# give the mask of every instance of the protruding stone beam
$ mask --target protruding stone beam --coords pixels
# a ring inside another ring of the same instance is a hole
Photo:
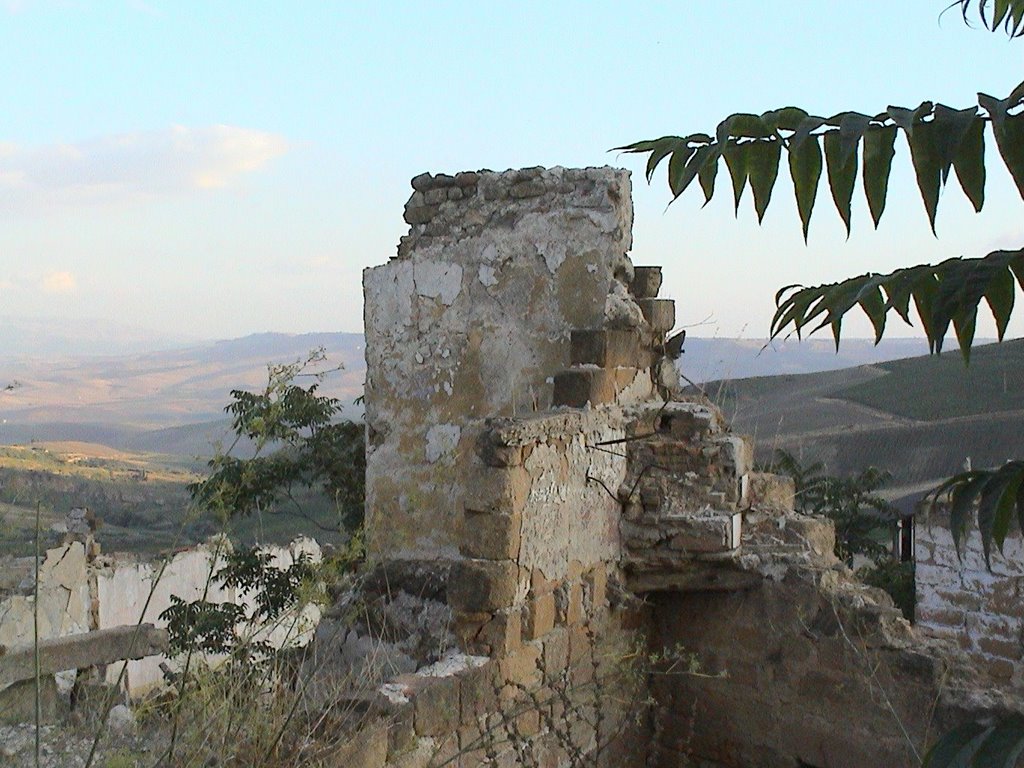
[[[50,675],[61,671],[108,664],[124,660],[134,660],[165,653],[168,645],[167,629],[157,629],[152,623],[135,626],[126,626],[48,639],[39,642],[39,675]],[[34,646],[22,646],[11,648],[0,647],[0,691],[20,681],[32,679],[36,674]]]

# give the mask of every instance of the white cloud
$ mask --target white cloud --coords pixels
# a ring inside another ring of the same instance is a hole
[[[123,202],[145,197],[186,193],[194,190],[226,187],[242,175],[258,170],[288,150],[288,143],[282,136],[255,130],[223,125],[196,128],[176,126],[166,130],[113,135],[77,143],[24,147],[0,142],[0,191],[23,209],[52,205],[100,202]]]
[[[40,282],[40,287],[44,292],[52,294],[66,294],[74,292],[77,288],[77,281],[75,277],[71,272],[65,271],[53,271],[45,275]]]

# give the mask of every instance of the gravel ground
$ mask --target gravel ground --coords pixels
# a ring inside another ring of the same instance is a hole
[[[83,768],[93,742],[93,734],[67,726],[42,726],[41,732],[40,768]],[[126,733],[109,735],[102,740],[97,755],[93,762],[94,768],[139,768],[151,766],[157,756],[150,752],[146,742],[134,734]],[[11,726],[0,726],[0,767],[35,768],[35,727],[31,723]]]

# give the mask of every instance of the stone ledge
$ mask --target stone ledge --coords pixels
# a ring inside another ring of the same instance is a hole
[[[107,664],[130,659],[134,660],[167,652],[168,632],[149,623],[136,626],[125,626],[39,641],[39,674],[47,675],[62,671]],[[0,645],[0,689],[35,676],[35,649],[31,646],[23,646],[7,650]]]

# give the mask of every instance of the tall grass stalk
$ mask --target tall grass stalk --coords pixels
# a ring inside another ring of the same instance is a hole
[[[34,695],[35,733],[34,756],[35,767],[39,768],[41,759],[41,687],[39,635],[39,586],[40,564],[40,503],[36,501],[34,546],[35,550],[34,563],[33,614],[34,674]]]

